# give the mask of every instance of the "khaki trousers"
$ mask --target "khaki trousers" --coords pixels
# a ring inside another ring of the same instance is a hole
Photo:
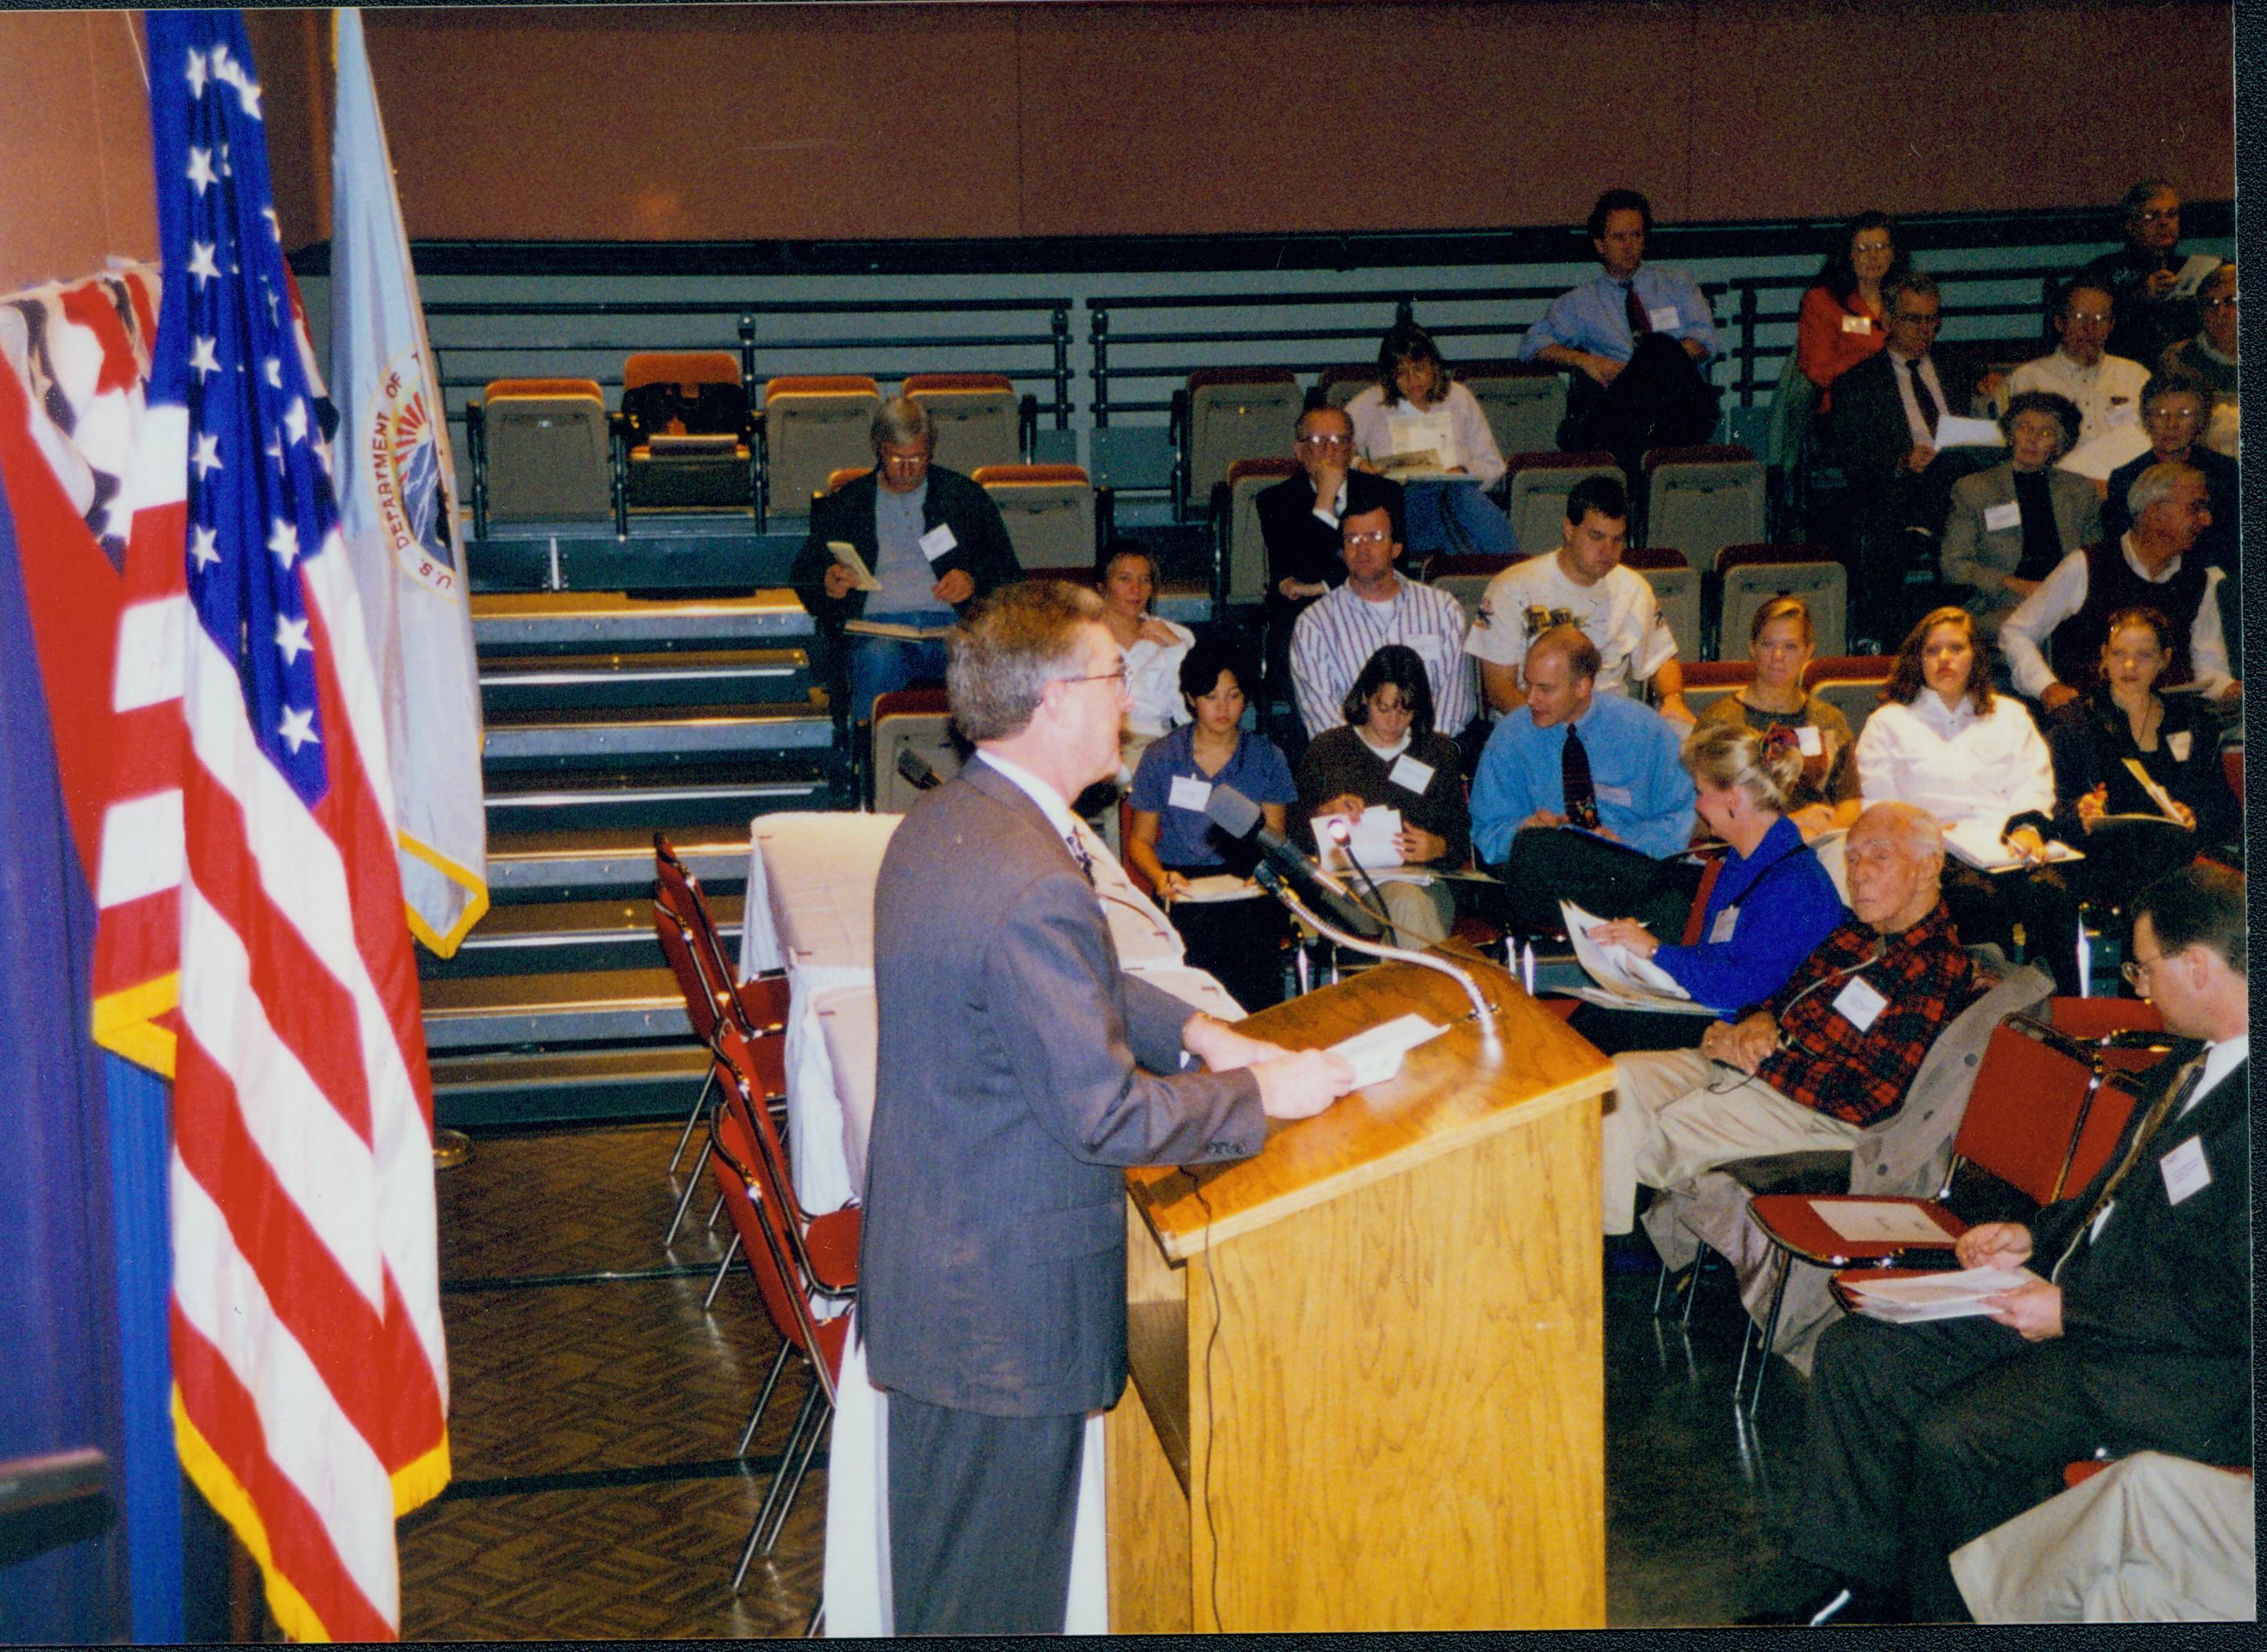
[[[1606,1234],[1627,1234],[1634,1223],[1635,1186],[1669,1187],[1728,1162],[1783,1152],[1845,1149],[1857,1139],[1860,1128],[1802,1105],[1762,1081],[1713,1061],[1695,1050],[1633,1052],[1613,1057],[1617,1084],[1602,1116],[1603,1223]]]
[[[2156,1452],[2139,1452],[1954,1551],[1949,1561],[1963,1597],[1979,1623],[2253,1620],[2256,1616],[2256,1538],[2252,1480],[2220,1469]]]

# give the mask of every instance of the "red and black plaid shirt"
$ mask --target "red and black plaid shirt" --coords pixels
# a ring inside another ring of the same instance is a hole
[[[1757,1068],[1757,1076],[1794,1101],[1848,1123],[1864,1126],[1896,1112],[1917,1069],[1940,1031],[1978,995],[1971,966],[1941,900],[1926,916],[1902,932],[1885,937],[1855,921],[1831,931],[1764,1008],[1779,1021],[1782,1046]],[[1834,1007],[1845,984],[1861,979],[1889,1001],[1864,1032]]]

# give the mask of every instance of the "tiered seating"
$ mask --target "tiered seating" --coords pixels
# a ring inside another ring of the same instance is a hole
[[[1468,622],[1475,618],[1489,582],[1498,574],[1518,560],[1515,557],[1467,554],[1434,556],[1427,570],[1427,582],[1456,596],[1464,610]]]
[[[1218,567],[1224,570],[1224,602],[1237,606],[1258,605],[1265,599],[1267,587],[1267,554],[1256,506],[1258,494],[1299,472],[1297,462],[1288,457],[1243,458],[1231,462],[1214,496],[1213,518]]]
[[[1624,552],[1623,563],[1641,574],[1653,587],[1654,597],[1676,646],[1681,662],[1697,662],[1704,657],[1700,576],[1688,565],[1683,553],[1671,547],[1631,547]]]
[[[754,466],[754,427],[738,361],[730,351],[635,353],[626,360],[620,422],[624,451],[624,498],[632,510],[751,509],[759,490]]]
[[[1835,656],[1847,644],[1847,571],[1830,553],[1814,547],[1743,544],[1725,547],[1716,562],[1721,580],[1721,597],[1715,635],[1720,639],[1745,638],[1756,612],[1778,595],[1801,597],[1810,612],[1816,649]],[[1738,646],[1735,642],[1720,642],[1720,652]]]
[[[1021,566],[1027,571],[1058,569],[1093,570],[1098,559],[1096,493],[1084,469],[1075,465],[1006,465],[986,466],[975,471],[972,479],[983,488],[999,510]]]
[[[1315,392],[1327,406],[1341,408],[1364,388],[1377,382],[1375,363],[1341,363],[1323,368],[1317,376]]]
[[[858,374],[775,377],[764,386],[762,426],[767,513],[799,520],[808,515],[811,498],[823,491],[829,474],[840,468],[869,469],[873,459],[869,430],[883,399],[874,379]]]
[[[484,537],[488,525],[534,521],[604,521],[613,515],[610,429],[602,392],[595,381],[576,378],[499,379],[488,385],[484,400],[469,404],[466,415],[479,531]]]
[[[1214,486],[1226,479],[1229,466],[1238,459],[1277,457],[1288,452],[1303,399],[1295,374],[1284,368],[1210,368],[1191,374],[1185,387],[1175,394],[1172,411],[1173,439],[1181,468],[1175,498],[1184,510],[1200,509],[1211,499]]]
[[[1746,447],[1728,444],[1652,449],[1642,457],[1648,481],[1646,538],[1648,544],[1670,544],[1683,550],[1689,564],[1704,576],[1717,569],[1719,554],[1725,547],[1763,540],[1767,532],[1767,496],[1764,466]]]
[[[1802,685],[1807,692],[1813,692],[1842,711],[1855,738],[1877,704],[1895,667],[1893,656],[1829,656],[1814,658],[1803,672]]]
[[[1569,387],[1566,373],[1546,363],[1508,360],[1486,360],[1462,363],[1455,369],[1456,378],[1471,391],[1490,426],[1500,452],[1507,455],[1547,450],[1556,445],[1558,429],[1565,415]]]
[[[903,813],[922,788],[899,770],[901,755],[910,752],[941,779],[952,777],[962,767],[958,751],[952,742],[947,697],[943,688],[927,687],[891,691],[876,698],[871,725],[871,765],[873,807],[877,813]]]
[[[962,474],[972,474],[983,466],[1016,466],[1026,458],[1025,424],[1036,417],[1036,398],[1017,399],[1012,380],[1000,373],[965,372],[908,375],[900,385],[900,393],[921,406],[929,415],[935,436],[934,460]]]
[[[1754,681],[1757,671],[1751,662],[1692,661],[1683,664],[1684,698],[1689,709],[1698,715],[1716,701]]]
[[[1609,475],[1626,484],[1626,477],[1610,453],[1601,451],[1565,453],[1553,451],[1531,451],[1511,455],[1507,461],[1509,491],[1508,510],[1515,543],[1522,556],[1537,554],[1555,549],[1562,543],[1566,496],[1577,484],[1591,475]]]

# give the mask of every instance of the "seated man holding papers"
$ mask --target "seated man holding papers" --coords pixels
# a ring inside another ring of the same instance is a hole
[[[1596,693],[1601,653],[1583,631],[1566,625],[1547,630],[1529,648],[1524,663],[1527,702],[1499,721],[1483,752],[1470,800],[1473,840],[1481,861],[1501,865],[1510,919],[1529,929],[1558,929],[1562,898],[1592,911],[1634,916],[1655,934],[1680,934],[1698,872],[1674,860],[1690,843],[1695,811],[1693,784],[1679,762],[1679,728],[1626,695]]]
[[[1627,1233],[1633,1223],[1636,1186],[1667,1186],[1735,1160],[1782,1152],[1846,1149],[1864,1127],[1897,1112],[1932,1042],[1977,994],[1972,969],[1939,894],[1943,854],[1934,820],[1910,804],[1882,804],[1868,809],[1847,834],[1845,864],[1853,921],[1833,929],[1779,991],[1740,1017],[1711,1024],[1697,1050],[1642,1052],[1615,1056],[1616,1090],[1602,1120],[1603,1225],[1608,1235]]]
[[[2024,1270],[2023,1282],[1978,1302],[1976,1316],[1901,1325],[1852,1316],[1827,1328],[1818,1344],[1808,1407],[1809,1443],[1794,1553],[1831,1575],[1815,1602],[1766,1620],[1816,1623],[1961,1619],[1965,1614],[1946,1558],[1956,1548],[2054,1494],[2067,1462],[2150,1449],[2218,1465],[2249,1463],[2251,1416],[2247,990],[2244,879],[2227,869],[2200,864],[2171,874],[2137,898],[2129,968],[2174,1034],[2207,1041],[2133,1115],[2104,1167],[2083,1190],[2041,1211],[2034,1223],[1986,1222],[1967,1231],[1955,1250],[1963,1268]]]
[[[875,415],[869,433],[877,468],[812,503],[808,536],[790,570],[789,584],[838,653],[836,689],[847,692],[851,721],[868,721],[875,697],[922,679],[941,680],[946,668],[942,633],[974,602],[1022,576],[1004,522],[988,495],[966,476],[930,464],[935,437],[928,412],[909,398],[884,401]]]

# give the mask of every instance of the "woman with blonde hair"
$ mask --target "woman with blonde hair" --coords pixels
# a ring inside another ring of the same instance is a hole
[[[1853,825],[1860,811],[1852,730],[1840,709],[1803,688],[1802,677],[1815,653],[1815,629],[1807,605],[1798,597],[1782,595],[1762,605],[1751,620],[1750,657],[1757,670],[1754,680],[1710,703],[1698,716],[1698,726],[1743,727],[1760,733],[1789,729],[1802,756],[1801,771],[1789,794],[1789,815],[1806,840]]]
[[[1779,728],[1765,733],[1720,723],[1698,728],[1684,742],[1680,759],[1695,782],[1698,817],[1729,848],[1704,905],[1697,943],[1666,945],[1635,919],[1619,918],[1592,928],[1588,937],[1603,944],[1618,944],[1659,966],[1698,1002],[1727,1017],[1770,997],[1847,914],[1829,876],[1787,813],[1803,766],[1805,758],[1792,731]],[[1689,1046],[1709,1024],[1694,1017],[1610,1010],[1586,1004],[1569,1023],[1606,1052]]]

